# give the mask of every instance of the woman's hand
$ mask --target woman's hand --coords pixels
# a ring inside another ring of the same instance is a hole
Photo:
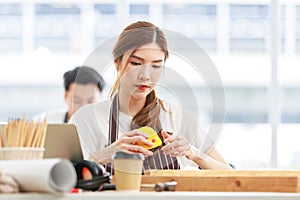
[[[165,131],[161,131],[162,135],[165,139],[164,140],[165,146],[162,147],[162,151],[163,150],[165,154],[168,154],[174,157],[179,156],[184,156],[188,159],[194,162],[200,167],[203,169],[214,169],[227,170],[232,169],[225,161],[220,155],[214,147],[211,148],[204,153],[200,152],[199,151],[196,147],[190,144],[187,139],[180,135],[170,135]]]
[[[177,134],[175,135],[170,135],[165,131],[162,130],[161,132],[164,138],[165,138],[164,140],[165,146],[162,147],[164,154],[170,155],[174,157],[181,156],[187,156],[188,159],[192,159],[188,157],[192,157],[193,153],[191,146],[188,140],[182,136]]]
[[[102,165],[112,162],[112,158],[115,153],[117,150],[121,150],[128,153],[141,153],[145,156],[143,157],[151,156],[154,154],[150,151],[141,146],[137,145],[137,141],[140,141],[146,145],[150,146],[154,145],[146,139],[150,136],[142,132],[137,129],[135,129],[125,134],[113,143],[110,145],[90,155],[89,154],[89,159],[98,163]]]
[[[154,144],[147,140],[147,138],[150,137],[146,134],[137,129],[136,129],[126,133],[115,142],[115,145],[116,149],[124,151],[128,153],[142,153],[145,157],[150,156],[154,155],[153,154],[152,152],[141,146],[137,145],[137,141],[140,141],[146,145],[151,146]]]
[[[0,177],[0,193],[15,193],[19,192],[19,185],[16,183],[12,177],[1,174]]]

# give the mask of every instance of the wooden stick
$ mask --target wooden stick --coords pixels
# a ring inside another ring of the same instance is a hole
[[[27,133],[25,133],[26,123],[27,125],[25,115],[23,115],[23,119],[22,117],[20,128],[21,126],[20,131],[19,145],[21,148],[24,144],[24,140],[26,136],[25,134]]]
[[[40,124],[37,124],[37,127],[35,133],[33,142],[31,147],[37,147],[39,139],[40,135],[39,137],[40,133],[39,135],[40,128]]]
[[[41,148],[43,148],[45,144],[45,141],[47,129],[47,120],[45,119],[43,123],[42,133],[41,142],[39,146]]]
[[[40,133],[41,125],[40,123],[35,124],[37,125],[37,129],[36,127],[33,140],[31,147],[37,147],[40,137]]]
[[[42,126],[40,122],[38,122],[37,127],[38,125],[36,132],[35,143],[34,141],[33,147],[38,147],[40,142],[41,134],[41,126]]]
[[[13,121],[9,121],[8,126],[7,141],[7,147],[12,147],[13,145],[13,141],[14,127],[14,123]]]
[[[33,123],[33,127],[34,127],[32,132],[32,136],[29,147],[34,147],[35,141],[37,136],[37,132],[38,124]]]
[[[31,121],[30,120],[28,135],[29,136],[27,141],[26,143],[26,147],[31,147],[33,140],[35,132],[36,126],[36,124],[35,124]]]
[[[10,137],[10,146],[13,147],[15,146],[15,141],[17,140],[15,140],[17,136],[16,137],[17,129],[17,124],[15,120],[13,120],[12,125],[12,130],[11,128],[12,131]]]
[[[24,142],[24,146],[27,147],[29,146],[29,141],[31,136],[32,126],[32,121],[31,121],[28,123],[27,124],[26,137]]]
[[[29,123],[26,123],[24,129],[24,135],[22,143],[23,148],[24,147],[26,147],[26,142],[27,142],[29,138],[29,133],[28,135],[29,129]]]
[[[4,127],[4,134],[5,138],[4,143],[5,146],[3,147],[7,147],[8,133],[7,135],[8,131],[8,125],[7,123]]]
[[[21,134],[21,123],[20,119],[17,119],[15,122],[16,128],[15,132],[14,145],[15,147],[19,147],[20,143],[20,139],[21,135],[20,132]]]
[[[22,129],[23,119],[22,119],[18,121],[18,136],[17,140],[18,138],[17,142],[17,146],[20,147],[21,145],[22,135],[22,131],[23,127]]]
[[[38,122],[36,123],[31,120],[32,121],[26,122],[25,114],[22,119],[15,119],[17,120],[12,119],[8,119],[8,123],[4,126],[4,132],[0,128],[0,147],[35,147],[39,148],[44,147],[47,128],[47,120],[45,119],[42,123]]]
[[[3,147],[3,137],[2,126],[0,129],[0,147]]]
[[[4,128],[5,130],[5,144],[6,146],[5,147],[9,146],[8,145],[8,141],[9,137],[8,136],[9,130],[9,126],[8,126],[10,122],[10,119],[8,119],[8,123],[6,124]]]
[[[43,133],[44,127],[43,126],[45,125],[41,124],[40,125],[39,136],[36,147],[41,147],[43,137]]]

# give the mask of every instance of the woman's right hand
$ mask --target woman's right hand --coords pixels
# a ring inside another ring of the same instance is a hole
[[[19,186],[15,180],[12,177],[2,174],[0,176],[0,193],[15,193],[19,192]]]
[[[152,154],[154,153],[141,146],[137,144],[137,141],[140,141],[146,145],[151,146],[154,144],[147,140],[147,138],[150,137],[146,134],[137,129],[135,129],[131,131],[126,133],[116,141],[115,142],[115,146],[117,150],[121,150],[128,153],[142,153],[145,157],[154,155]]]

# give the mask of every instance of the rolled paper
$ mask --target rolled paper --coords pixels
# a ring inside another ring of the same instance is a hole
[[[71,191],[75,187],[77,180],[77,175],[72,163],[68,160],[62,159],[42,159],[40,160],[1,160],[0,165],[3,173],[10,176],[14,178],[20,186],[21,191],[28,192],[42,192],[59,193],[63,193]]]

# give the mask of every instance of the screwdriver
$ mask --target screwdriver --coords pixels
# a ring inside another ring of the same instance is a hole
[[[176,181],[173,181],[169,182],[162,183],[150,184],[142,184],[141,187],[141,191],[154,191],[158,192],[165,191],[176,191],[177,182]]]

